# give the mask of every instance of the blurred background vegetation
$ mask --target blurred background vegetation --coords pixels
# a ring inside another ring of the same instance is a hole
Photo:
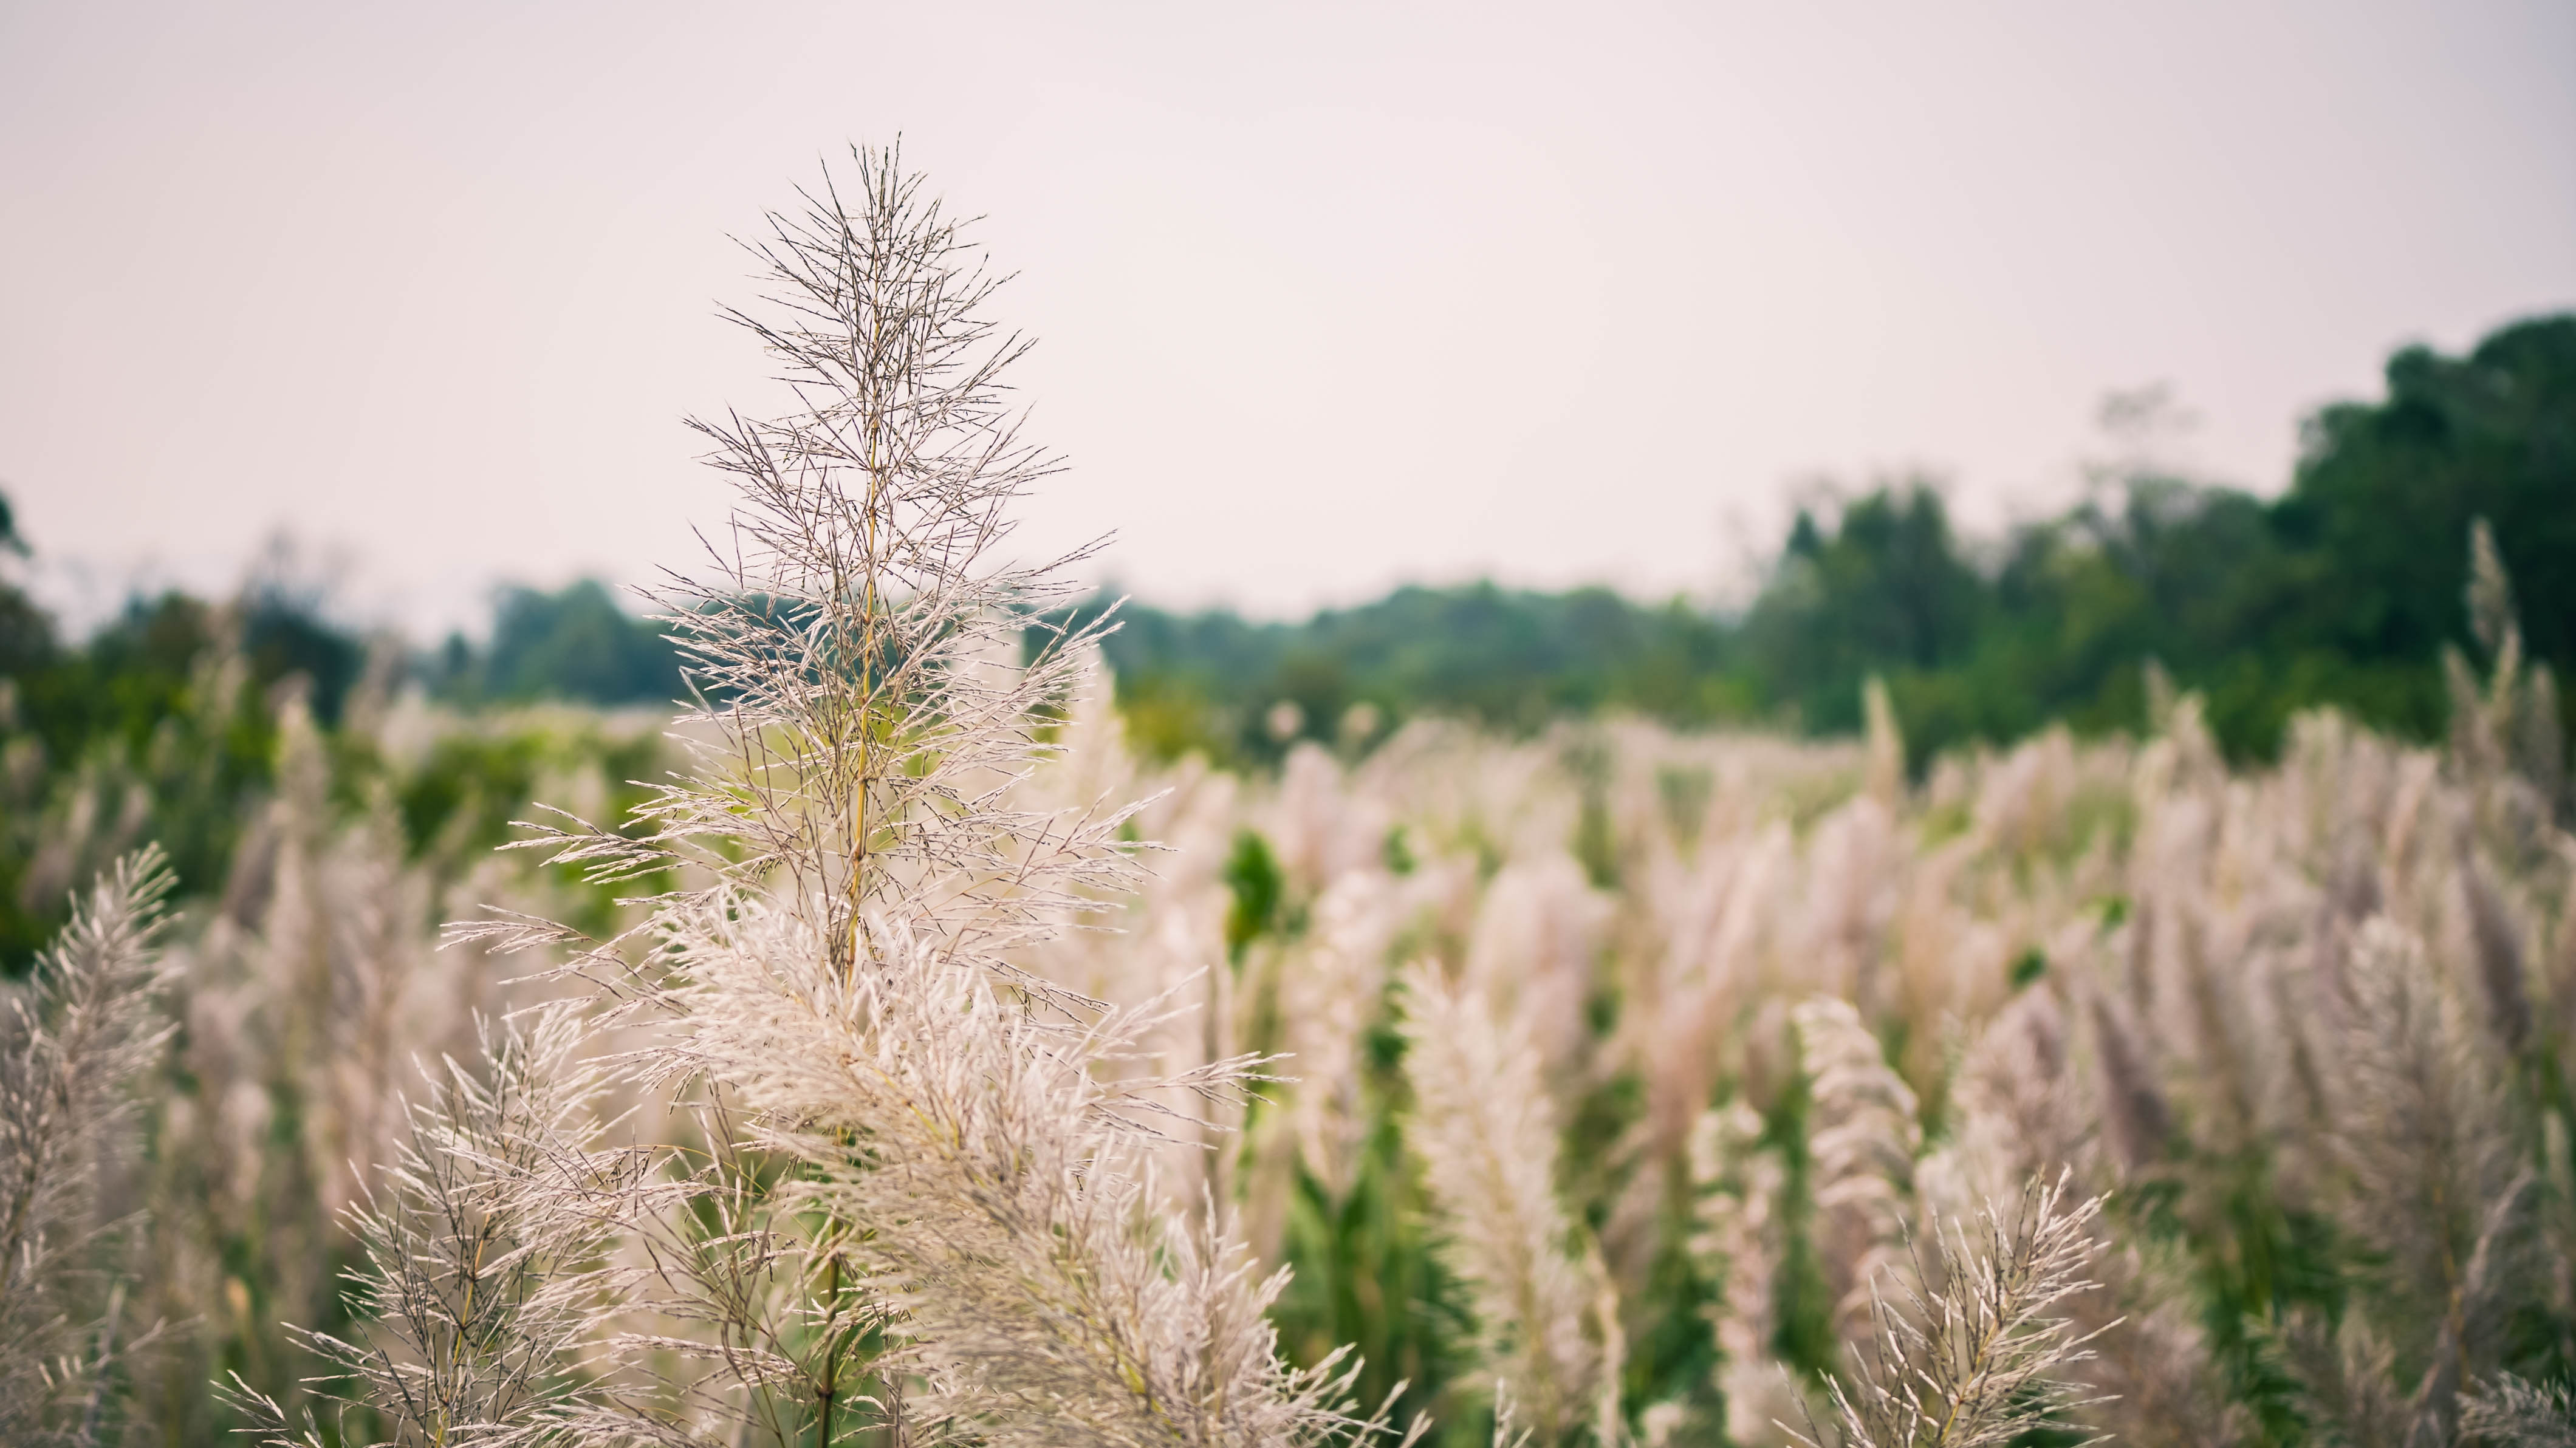
[[[2293,478],[2271,499],[2134,466],[2104,474],[2075,508],[1993,538],[1961,537],[1933,486],[1904,478],[1798,514],[1751,605],[1725,614],[1683,601],[1641,602],[1600,587],[1548,594],[1493,586],[1403,587],[1372,603],[1282,623],[1129,604],[1107,650],[1131,738],[1148,754],[1258,767],[1306,737],[1360,749],[1411,715],[1443,713],[1522,733],[1568,714],[1624,710],[1683,726],[1740,725],[1834,734],[1860,728],[1864,680],[1884,678],[1914,764],[1963,744],[2007,742],[2061,718],[2082,734],[2138,728],[2145,722],[2145,660],[2205,697],[2214,734],[2239,759],[2271,756],[2293,712],[2328,702],[2398,735],[2428,739],[2445,726],[2442,648],[2469,633],[2464,595],[2471,520],[2487,519],[2513,579],[2532,657],[2563,675],[2576,652],[2576,319],[2576,315],[2504,326],[2459,358],[2413,347],[2388,360],[2384,398],[2329,406],[2308,421]],[[171,851],[184,893],[216,889],[252,806],[272,790],[282,701],[299,697],[335,745],[335,790],[354,806],[389,796],[416,853],[496,842],[538,773],[582,758],[622,782],[652,751],[526,712],[541,700],[654,706],[679,691],[674,647],[598,582],[503,592],[488,642],[456,636],[426,652],[334,625],[317,593],[267,581],[222,604],[174,593],[135,600],[88,639],[67,639],[0,560],[0,969],[16,974],[60,922],[66,890],[117,848],[153,837]],[[353,710],[383,711],[406,692],[452,712],[492,716],[404,761],[373,758],[337,725]],[[0,559],[28,554],[0,500]]]
[[[1322,738],[1432,710],[1521,731],[1568,712],[1623,708],[1681,725],[1765,724],[1818,734],[1857,731],[1867,677],[1885,677],[1914,760],[1977,741],[2004,743],[2061,718],[2082,734],[2139,727],[2146,707],[2140,662],[2156,659],[2181,687],[2204,693],[2219,741],[2237,758],[2272,756],[2293,712],[2327,702],[2402,736],[2428,739],[2444,726],[2443,645],[2467,634],[2464,594],[2471,520],[2486,517],[2519,590],[2532,654],[2564,674],[2576,643],[2576,385],[2576,316],[2550,316],[2503,327],[2461,358],[2410,348],[2388,360],[2385,398],[2327,407],[2308,422],[2294,476],[2273,500],[2145,469],[2106,475],[2074,509],[1990,540],[1959,537],[1936,490],[1909,479],[1797,516],[1756,600],[1738,616],[1630,600],[1603,588],[1548,595],[1493,587],[1402,588],[1380,601],[1294,623],[1254,623],[1220,612],[1181,616],[1131,604],[1109,650],[1133,738],[1166,756],[1198,748],[1235,761],[1274,756],[1293,735]]]

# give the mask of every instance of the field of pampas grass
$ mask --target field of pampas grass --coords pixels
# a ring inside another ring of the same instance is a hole
[[[112,868],[0,1024],[0,1417],[11,1442],[331,1445],[1524,1442],[1538,1444],[2566,1443],[2576,1349],[2576,1211],[2565,1056],[2576,1033],[2576,919],[2552,683],[2523,666],[2502,567],[2481,551],[2475,653],[2454,663],[2455,735],[2439,752],[2390,742],[2323,713],[2300,720],[2276,764],[2231,767],[2189,697],[2159,685],[2148,736],[2080,741],[2061,731],[1907,772],[1899,719],[1875,691],[1859,742],[1692,735],[1606,718],[1514,740],[1417,719],[1365,753],[1301,745],[1274,774],[1148,764],[1127,748],[1092,629],[1043,629],[1067,575],[1009,561],[1009,504],[1057,460],[1021,437],[1001,379],[1023,343],[995,322],[981,258],[892,154],[865,152],[770,241],[772,296],[742,319],[797,391],[791,412],[702,429],[742,498],[724,549],[665,601],[700,688],[660,745],[557,749],[512,854],[406,847],[389,818],[411,760],[491,726],[390,705],[356,712],[332,750],[284,698],[278,794],[215,897],[164,920],[152,856]],[[554,720],[558,734],[616,741],[631,722]]]

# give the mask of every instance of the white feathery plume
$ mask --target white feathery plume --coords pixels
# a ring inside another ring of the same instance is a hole
[[[2534,1026],[2522,925],[2488,869],[2473,856],[2463,860],[2459,873],[2466,908],[2475,978],[2486,1003],[2486,1021],[2507,1053],[2519,1051],[2531,1036]]]
[[[1990,1021],[1962,1062],[1954,1089],[1956,1109],[1964,1116],[1991,1118],[2010,1150],[2010,1180],[2051,1173],[2068,1166],[2089,1166],[2091,1154],[2083,1103],[2072,1076],[2070,1029],[2057,994],[2046,984],[2027,987]],[[1991,1182],[1977,1200],[1998,1198],[2004,1193]]]
[[[698,694],[680,722],[698,751],[693,769],[654,786],[631,835],[570,818],[521,841],[612,882],[683,864],[703,870],[702,901],[754,883],[819,923],[844,970],[857,958],[865,915],[882,912],[991,955],[1051,932],[1062,914],[1135,879],[1117,834],[1133,808],[1013,808],[1012,784],[1058,749],[1044,736],[1054,710],[1075,688],[1107,619],[1072,630],[1045,623],[1041,611],[1072,596],[1064,568],[1091,550],[1031,566],[1002,559],[1012,502],[1061,463],[1021,435],[1004,373],[1032,345],[985,315],[1000,279],[894,152],[854,151],[851,197],[829,175],[801,214],[772,216],[772,237],[754,248],[771,287],[767,318],[733,314],[764,346],[803,409],[782,419],[697,422],[741,496],[728,537],[709,544],[710,576],[673,584],[663,598]],[[1016,663],[1029,629],[1047,637],[1025,668]]]
[[[1922,1142],[1916,1095],[1887,1063],[1880,1043],[1849,1002],[1831,997],[1810,997],[1792,1010],[1802,1068],[1811,1080],[1810,1143],[1820,1251],[1829,1290],[1835,1295],[1838,1336],[1853,1337],[1869,1317],[1871,1283],[1903,1254],[1906,1228],[1913,1215],[1915,1160]]]
[[[652,1186],[662,1155],[654,1149],[603,1147],[597,1105],[611,1078],[599,1065],[578,1058],[588,1028],[577,1007],[562,1003],[540,1010],[528,1026],[485,1023],[480,1072],[450,1058],[429,1075],[427,1098],[408,1107],[408,1134],[346,1219],[365,1259],[346,1276],[363,1331],[350,1337],[295,1330],[333,1375],[353,1385],[342,1406],[372,1410],[398,1445],[469,1443],[497,1448],[569,1441],[592,1396],[582,1360],[619,1304],[618,1275],[606,1258],[625,1229],[671,1190]],[[317,1448],[329,1441],[311,1414],[294,1415],[235,1376],[226,1395],[267,1445]]]
[[[1506,865],[1485,888],[1467,953],[1465,977],[1487,1002],[1511,1016],[1542,1055],[1551,1084],[1562,1083],[1578,1064],[1587,1041],[1585,1003],[1593,988],[1595,956],[1612,911],[1573,858],[1560,850]]]
[[[2507,1374],[2465,1400],[2461,1426],[2464,1434],[2502,1448],[2576,1448],[2576,1392],[2564,1381],[2539,1386]]]
[[[1863,693],[1867,766],[1863,792],[1891,811],[1902,807],[1906,791],[1905,746],[1887,686],[1879,676],[1873,675],[1864,682]]]
[[[2124,1244],[2105,1218],[2093,1222],[2100,1284],[2066,1298],[2064,1313],[2076,1331],[2096,1340],[2096,1354],[2070,1368],[2071,1376],[2100,1398],[2093,1411],[2099,1427],[2127,1442],[2213,1448],[2244,1438],[2243,1414],[2228,1402],[2225,1383],[2210,1353],[2186,1272],[2165,1248]],[[2045,987],[2027,989],[1983,1033],[1960,1072],[1950,1140],[1923,1162],[1919,1181],[1927,1215],[1966,1221],[1978,1203],[2002,1199],[2013,1183],[2073,1172],[2078,1180],[2112,1168],[2091,1140],[2085,1102],[2070,1071],[2068,1031],[2055,999]]]
[[[1339,877],[1377,863],[1389,823],[1383,802],[1373,794],[1353,790],[1341,765],[1319,745],[1309,742],[1292,749],[1284,764],[1275,790],[1257,816],[1258,828],[1273,842],[1291,886],[1302,895],[1317,895]]]
[[[1643,1070],[1648,1098],[1644,1130],[1653,1149],[1667,1152],[1683,1144],[1710,1096],[1723,1064],[1733,1018],[1763,987],[1759,972],[1767,930],[1776,928],[1774,899],[1785,889],[1796,858],[1788,829],[1771,822],[1732,838],[1705,840],[1688,886],[1674,895],[1659,960],[1653,1008],[1624,1016],[1622,1027]]]
[[[2090,1037],[2099,1077],[2096,1093],[2101,1127],[2122,1169],[2133,1174],[2149,1169],[2162,1157],[2174,1128],[2171,1106],[2159,1082],[2146,1044],[2127,1006],[2106,992],[2088,985],[2082,989],[2089,1006]]]
[[[1446,1255],[1475,1302],[1481,1365],[1506,1379],[1540,1442],[1553,1442],[1579,1425],[1605,1399],[1615,1412],[1617,1366],[1605,1360],[1603,1329],[1616,1312],[1596,1321],[1606,1289],[1596,1254],[1585,1248],[1554,1194],[1557,1135],[1538,1050],[1518,1022],[1498,1020],[1489,1001],[1475,987],[1452,987],[1429,962],[1403,971],[1405,1072],[1415,1097],[1412,1144],[1424,1161],[1427,1185],[1447,1228]]]
[[[2334,1441],[2358,1448],[2438,1448],[2448,1441],[2420,1422],[2399,1382],[2394,1351],[2362,1312],[2346,1312],[2339,1326],[2330,1329],[2311,1311],[2292,1316],[2283,1337],[2290,1361],[2301,1382],[2310,1415],[2323,1420]]]
[[[157,849],[147,846],[103,875],[35,966],[27,987],[0,1016],[0,1438],[12,1443],[93,1441],[119,1344],[122,1284],[109,1290],[103,1316],[92,1292],[97,1272],[116,1268],[98,1259],[103,1224],[93,1221],[101,1162],[118,1155],[132,1104],[127,1089],[158,1058],[172,1031],[157,1007],[165,977],[155,947],[171,878]]]
[[[1693,1181],[1696,1222],[1690,1249],[1708,1277],[1719,1284],[1719,1301],[1711,1313],[1729,1441],[1747,1447],[1778,1440],[1777,1421],[1801,1411],[1800,1396],[1771,1351],[1777,1324],[1774,1295],[1784,1245],[1780,1206],[1786,1176],[1777,1154],[1757,1149],[1763,1121],[1745,1102],[1739,1101],[1704,1112],[1692,1128],[1688,1151]]]
[[[1117,1078],[1096,1069],[1157,1022],[1166,1002],[1107,1012],[1086,1025],[1047,1018],[979,962],[954,958],[941,941],[882,923],[863,939],[868,969],[844,974],[808,920],[779,902],[743,896],[666,923],[674,957],[688,961],[687,978],[666,997],[675,1019],[661,1068],[717,1082],[743,1109],[745,1139],[801,1167],[777,1207],[846,1225],[828,1249],[893,1321],[903,1346],[883,1365],[921,1374],[927,1385],[903,1406],[905,1423],[950,1426],[988,1442],[1289,1443],[1329,1440],[1363,1428],[1336,1408],[1349,1377],[1336,1362],[1303,1372],[1281,1364],[1264,1309],[1285,1278],[1257,1279],[1247,1254],[1204,1217],[1166,1214],[1150,1173],[1160,1128],[1188,1124],[1175,1095],[1235,1093],[1255,1063],[1229,1060],[1173,1078]]]
[[[2005,1443],[2089,1402],[2068,1379],[2070,1370],[2089,1358],[2091,1338],[2055,1309],[2095,1285],[2084,1278],[2100,1198],[2070,1201],[2069,1179],[2029,1182],[2015,1210],[1986,1207],[1973,1234],[1963,1222],[1933,1222],[1934,1260],[1895,1275],[1899,1296],[1893,1304],[1873,1292],[1874,1337],[1848,1380],[1837,1376],[1830,1384],[1842,1448],[1972,1448]],[[1822,1448],[1828,1433],[1810,1420],[1801,1440]]]
[[[1800,960],[1801,983],[1808,989],[1843,994],[1877,1007],[1882,984],[1877,980],[1886,933],[1897,906],[1907,864],[1891,813],[1874,798],[1857,796],[1816,825],[1806,851],[1807,885]]]
[[[2070,1376],[2097,1397],[2088,1414],[2106,1435],[2145,1448],[2223,1448],[2254,1439],[2247,1411],[2230,1397],[2226,1374],[2214,1358],[2189,1269],[2170,1248],[2121,1242],[2116,1233],[2097,1221],[2099,1287],[2073,1295],[2065,1310],[2078,1331],[2093,1335],[2094,1356],[2070,1367]]]
[[[1349,1187],[1366,1122],[1360,1098],[1362,1037],[1379,1014],[1389,975],[1387,959],[1399,921],[1400,900],[1386,875],[1354,870],[1338,878],[1317,901],[1307,947],[1279,977],[1286,1069],[1297,1076],[1290,1107],[1300,1154],[1308,1170],[1336,1196]]]
[[[2509,1132],[2509,1107],[2484,1039],[2409,933],[2381,917],[2363,925],[2350,961],[2351,1011],[2334,1060],[2338,1118],[2335,1144],[2348,1184],[2342,1205],[2346,1228],[2382,1262],[2374,1296],[2396,1366],[2413,1384],[2404,1390],[2414,1434],[2444,1440],[2453,1427],[2457,1398],[2490,1364],[2511,1294],[2530,1286],[2514,1259],[2524,1250],[2532,1172],[2520,1163]]]

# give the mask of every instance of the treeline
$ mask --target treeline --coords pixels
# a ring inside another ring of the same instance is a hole
[[[433,693],[463,704],[527,702],[545,697],[612,705],[670,702],[682,692],[679,652],[663,631],[625,609],[602,582],[584,579],[553,593],[522,587],[506,588],[497,601],[492,638],[479,650],[457,633],[420,670]]]
[[[2511,578],[2531,657],[2564,675],[2576,654],[2576,315],[2505,326],[2459,358],[2414,347],[2389,360],[2383,399],[2327,407],[2310,420],[2290,486],[2274,500],[2147,472],[2123,477],[2083,506],[2000,539],[1962,539],[1934,490],[1898,484],[1796,519],[1754,604],[1737,614],[1631,600],[1607,589],[1402,588],[1375,602],[1286,624],[1131,604],[1106,648],[1132,738],[1149,753],[1258,764],[1305,737],[1360,747],[1411,715],[1444,713],[1520,734],[1563,716],[1622,709],[1683,726],[1750,725],[1828,734],[1859,729],[1864,681],[1884,679],[1915,761],[1970,740],[2008,741],[2058,719],[2091,733],[2143,725],[2147,660],[2204,698],[2215,735],[2237,757],[2268,757],[2292,713],[2327,703],[2402,735],[2428,739],[2445,725],[2444,649],[2471,635],[2464,597],[2472,521],[2487,520]],[[661,703],[682,692],[675,646],[597,582],[501,594],[491,638],[418,652],[332,624],[315,594],[270,581],[223,605],[174,593],[136,600],[88,640],[67,640],[0,567],[0,962],[19,961],[50,928],[73,862],[43,857],[38,838],[110,841],[149,826],[192,889],[218,879],[247,801],[269,787],[282,701],[290,694],[327,730],[355,700],[383,702],[413,681],[460,709],[554,698],[608,705]],[[483,761],[459,759],[403,808],[423,836],[443,827],[449,803],[503,793],[533,766],[518,747]],[[0,555],[27,553],[0,500]]]
[[[1829,734],[1859,728],[1864,681],[1884,678],[1916,759],[1971,740],[2007,741],[2060,718],[2088,733],[2142,725],[2147,660],[2207,699],[2209,723],[2233,755],[2268,757],[2294,712],[2329,703],[2401,735],[2430,738],[2445,722],[2442,650],[2470,635],[2464,598],[2472,521],[2486,518],[2514,581],[2531,655],[2563,675],[2576,644],[2576,315],[2505,326],[2460,358],[2412,347],[2389,360],[2385,398],[2328,407],[2309,420],[2291,485],[2275,500],[2151,473],[2134,474],[2065,514],[1992,541],[1960,538],[1934,490],[1886,486],[1827,514],[1800,513],[1756,602],[1738,618],[1631,601],[1605,589],[1546,595],[1492,587],[1414,588],[1298,623],[1252,623],[1223,611],[1182,616],[1132,604],[1108,649],[1133,734],[1150,749],[1244,758],[1274,754],[1289,737],[1335,738],[1429,710],[1522,730],[1560,714],[1619,707],[1684,725],[1761,724]]]

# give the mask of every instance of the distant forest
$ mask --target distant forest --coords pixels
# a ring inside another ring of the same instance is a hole
[[[2384,398],[2328,406],[2307,422],[2295,474],[2277,499],[2150,474],[2128,476],[2071,511],[1998,539],[1961,538],[1933,489],[1898,483],[1796,518],[1756,599],[1739,613],[1633,600],[1607,589],[1403,588],[1368,604],[1283,623],[1129,603],[1107,649],[1132,737],[1159,756],[1201,749],[1223,763],[1273,759],[1298,736],[1347,741],[1429,712],[1524,732],[1563,716],[1622,709],[1685,725],[1753,725],[1827,734],[1859,728],[1863,681],[1884,678],[1915,758],[1970,741],[2004,742],[2058,719],[2089,733],[2141,724],[2147,660],[2207,699],[2210,723],[2232,754],[2268,756],[2295,711],[2330,702],[2397,734],[2430,738],[2445,722],[2441,652],[2469,636],[2464,592],[2471,521],[2487,518],[2517,589],[2528,648],[2563,676],[2576,651],[2576,315],[2509,324],[2459,358],[2412,347],[2388,360]],[[31,730],[63,761],[104,733],[143,749],[218,629],[236,628],[246,663],[262,682],[301,676],[325,723],[367,667],[368,646],[325,620],[314,601],[271,589],[222,608],[177,594],[138,600],[97,635],[74,646],[0,573],[0,725]],[[615,705],[669,700],[679,689],[675,649],[596,581],[556,591],[506,590],[487,643],[456,637],[405,664],[440,696],[465,705],[560,698]],[[0,502],[0,541],[22,549]]]
[[[1756,601],[1737,618],[1590,589],[1550,594],[1492,587],[1414,588],[1298,623],[1251,623],[1224,611],[1183,615],[1132,605],[1108,648],[1132,734],[1162,754],[1202,747],[1224,758],[1275,753],[1292,702],[1297,733],[1330,739],[1364,702],[1381,722],[1431,710],[1522,730],[1566,714],[1621,708],[1683,724],[1765,723],[1825,734],[1859,729],[1863,681],[1883,677],[1915,758],[1975,740],[2006,742],[2061,718],[2082,733],[2142,726],[2147,660],[2206,698],[2213,730],[2239,757],[2271,755],[2291,714],[2328,703],[2399,734],[2427,739],[2445,724],[2441,651],[2470,637],[2464,597],[2472,520],[2487,518],[2517,589],[2528,648],[2562,676],[2576,658],[2576,315],[2511,324],[2457,358],[2411,347],[2388,360],[2384,399],[2327,406],[2307,422],[2293,479],[2276,500],[2151,474],[2124,478],[2106,497],[1999,540],[1962,540],[1933,490],[1890,486],[1850,501],[1835,517],[1799,514]]]

